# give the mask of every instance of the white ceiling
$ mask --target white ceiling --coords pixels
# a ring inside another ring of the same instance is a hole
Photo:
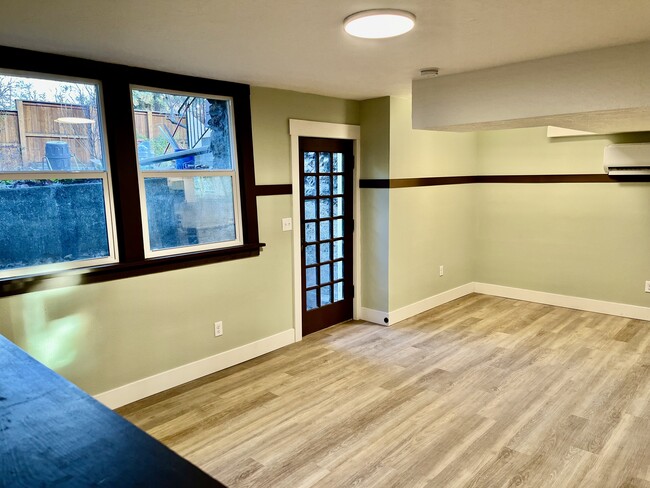
[[[355,99],[363,99],[387,95],[408,95],[421,67],[439,66],[443,75],[572,52],[650,39],[650,0],[394,0],[150,0],[0,0],[0,44],[220,79]],[[416,28],[406,36],[385,40],[361,40],[345,35],[341,20],[356,11],[383,7],[407,9],[417,16]]]

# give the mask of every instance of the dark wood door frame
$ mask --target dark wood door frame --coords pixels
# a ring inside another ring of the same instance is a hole
[[[294,231],[292,235],[293,249],[293,318],[295,341],[299,341],[303,338],[302,329],[302,307],[301,290],[302,286],[301,267],[300,197],[299,164],[299,137],[310,137],[352,140],[355,159],[355,166],[353,180],[354,187],[353,191],[354,207],[353,212],[355,220],[354,245],[353,255],[354,259],[354,276],[355,289],[353,318],[358,318],[359,314],[364,314],[361,305],[361,284],[360,280],[361,262],[359,254],[361,237],[359,193],[359,179],[361,162],[359,153],[360,147],[360,126],[356,125],[311,121],[296,119],[289,119],[289,133],[291,138],[292,182],[292,214],[294,225]]]

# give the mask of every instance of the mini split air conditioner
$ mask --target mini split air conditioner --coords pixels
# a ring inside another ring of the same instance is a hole
[[[639,143],[637,144],[613,144],[606,147],[604,151],[604,166],[606,174],[616,176],[650,175],[650,143]]]

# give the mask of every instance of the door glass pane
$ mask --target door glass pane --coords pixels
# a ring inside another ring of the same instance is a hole
[[[316,219],[316,200],[305,200],[305,219],[308,220],[312,220]]]
[[[331,244],[329,243],[324,243],[320,244],[320,262],[326,262],[330,260],[331,252]]]
[[[333,211],[333,215],[338,217],[343,215],[343,199],[342,197],[338,197],[333,199],[334,200],[333,205],[334,209]]]
[[[313,289],[306,292],[307,310],[311,310],[316,308],[318,307],[317,300],[317,289]]]
[[[150,248],[156,250],[180,247],[191,245],[232,241],[236,239],[236,231],[232,176],[182,177],[170,178],[145,178],[144,182],[146,199]]]
[[[319,194],[322,196],[330,195],[331,193],[331,177],[327,176],[320,176],[319,179]]]
[[[331,281],[331,266],[330,264],[320,265],[320,282],[321,284],[328,283]]]
[[[337,238],[343,237],[343,219],[336,219],[333,221],[334,233],[334,237]]]
[[[334,259],[339,259],[343,257],[343,240],[338,240],[334,242]]]
[[[320,288],[320,292],[321,296],[320,303],[321,306],[327,305],[331,303],[331,299],[332,289],[331,285],[327,285]]]
[[[316,177],[314,176],[305,176],[304,179],[304,195],[307,196],[316,196]]]
[[[317,261],[316,256],[316,245],[310,245],[305,247],[305,261],[306,265],[311,265],[316,264]]]
[[[316,237],[316,223],[314,222],[309,222],[305,224],[305,238],[306,242],[314,242],[317,240]]]
[[[343,295],[343,282],[339,282],[334,284],[334,302],[339,302],[337,301],[343,300],[344,296]]]
[[[317,268],[315,267],[309,267],[307,268],[306,269],[306,284],[305,282],[306,287],[312,287],[317,285]]]
[[[338,261],[333,264],[334,272],[334,280],[339,280],[343,279],[343,261]]]
[[[326,240],[331,239],[331,221],[321,221],[320,224],[320,240]]]
[[[342,195],[344,191],[343,181],[343,177],[342,175],[338,175],[333,177],[334,185],[334,189],[333,194],[338,195]]]
[[[329,173],[331,170],[331,153],[327,152],[323,152],[319,153],[319,172],[322,173]]]
[[[318,201],[320,202],[320,212],[319,214],[320,218],[327,218],[332,216],[331,213],[331,199],[327,198],[322,198]]]
[[[343,154],[341,153],[334,153],[333,156],[333,162],[334,160],[333,168],[333,172],[338,173],[342,173],[343,171]]]
[[[304,152],[304,173],[316,173],[316,152]]]

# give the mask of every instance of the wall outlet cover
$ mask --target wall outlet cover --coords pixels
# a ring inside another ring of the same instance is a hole
[[[219,321],[214,323],[214,331],[215,337],[218,337],[222,335],[223,333],[223,322],[221,321]]]
[[[646,281],[645,284],[645,291],[646,293],[650,293],[650,281]]]

